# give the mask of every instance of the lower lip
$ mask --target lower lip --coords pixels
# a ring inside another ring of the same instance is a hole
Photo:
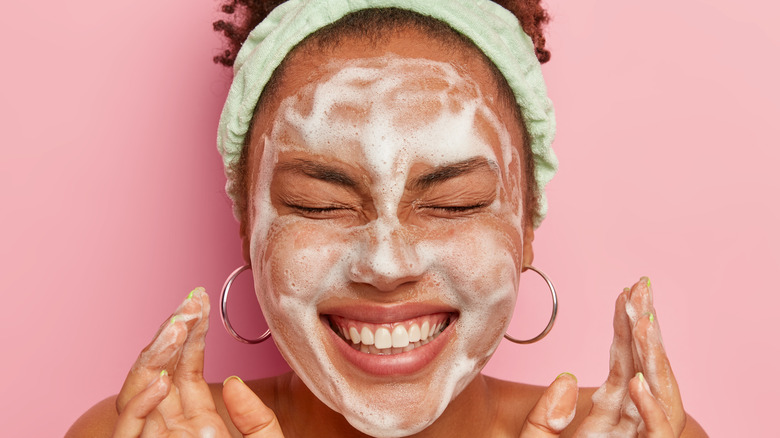
[[[339,352],[352,364],[366,373],[377,376],[387,376],[410,375],[422,370],[437,357],[449,340],[454,329],[454,323],[457,319],[451,316],[450,322],[446,329],[440,333],[431,341],[426,344],[409,351],[397,354],[383,355],[364,353],[354,349],[332,330],[326,317],[321,318],[331,341]]]

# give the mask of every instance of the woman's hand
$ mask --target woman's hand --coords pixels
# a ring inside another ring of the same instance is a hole
[[[683,408],[678,386],[663,346],[661,335],[652,301],[651,283],[644,277],[630,289],[626,288],[617,299],[614,318],[614,336],[610,354],[610,370],[606,382],[593,394],[591,411],[580,424],[572,436],[580,438],[594,436],[648,437],[653,438],[680,437],[686,423],[686,415]],[[521,434],[522,438],[545,437],[557,437],[574,417],[576,402],[576,379],[561,374],[545,392],[537,404],[529,414]]]
[[[230,437],[229,427],[218,414],[208,385],[203,378],[205,336],[208,329],[209,302],[208,297],[201,287],[191,293],[169,320],[164,323],[151,343],[144,349],[131,369],[117,399],[116,407],[119,415],[113,436],[117,438],[138,437]],[[262,403],[255,393],[238,378],[230,377],[223,384],[223,398],[231,420],[239,432],[246,437],[259,438],[278,438],[283,437],[279,424],[273,412]]]

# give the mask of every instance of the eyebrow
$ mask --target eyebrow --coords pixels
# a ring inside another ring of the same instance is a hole
[[[337,167],[322,163],[301,159],[297,159],[292,162],[279,164],[279,170],[284,171],[291,171],[301,173],[307,176],[323,181],[346,187],[353,188],[357,187],[357,182],[346,173]]]
[[[423,190],[435,185],[464,174],[482,170],[488,170],[493,173],[497,173],[497,165],[492,161],[490,161],[483,157],[477,157],[447,165],[439,166],[415,178],[410,187],[415,190]]]

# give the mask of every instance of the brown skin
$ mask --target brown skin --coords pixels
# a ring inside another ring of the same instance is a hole
[[[591,398],[596,388],[580,388],[577,404],[577,415],[560,436],[543,423],[545,409],[531,411],[538,401],[543,405],[546,399],[545,388],[493,379],[480,374],[450,404],[438,420],[415,437],[455,436],[526,437],[556,436],[569,437],[583,434],[580,426],[593,432],[613,429],[599,429],[604,419],[630,423],[631,419],[620,418],[620,413],[599,412],[599,407],[594,408]],[[77,421],[66,436],[110,437],[119,418],[116,411],[123,411],[122,421],[131,425],[126,414],[142,396],[142,392],[162,369],[168,370],[172,377],[162,379],[160,385],[173,385],[179,388],[176,395],[189,393],[202,398],[213,398],[215,412],[172,414],[183,430],[198,430],[189,427],[189,423],[207,424],[224,423],[221,427],[232,436],[242,436],[228,414],[226,399],[236,400],[235,395],[241,388],[233,379],[223,389],[219,383],[206,386],[202,379],[202,347],[192,346],[182,339],[182,349],[193,357],[192,362],[137,363],[129,375],[121,394],[100,402]],[[341,415],[331,410],[312,394],[295,374],[289,373],[281,376],[248,382],[249,388],[274,412],[286,437],[305,436],[361,437],[365,435],[353,429]],[[633,377],[634,371],[644,369],[654,394],[671,385],[674,393],[660,396],[664,405],[675,407],[669,419],[661,412],[658,429],[667,427],[668,432],[657,436],[701,437],[706,435],[699,425],[683,412],[673,376],[653,376],[648,373],[647,359],[641,353],[631,364],[622,359],[611,371],[608,380],[613,387],[630,394],[634,401],[643,400],[638,378]],[[657,323],[645,317],[630,321],[624,309],[627,303],[634,303],[642,315],[655,314],[649,297],[649,288],[640,281],[631,291],[620,294],[615,317],[616,343],[627,351],[654,348],[659,365],[669,364],[659,342],[655,344]],[[445,57],[452,62],[452,55],[432,41],[420,44],[426,37],[419,34],[411,35],[402,33],[377,47],[341,45],[338,53],[327,56],[361,57],[382,55],[390,52],[409,57]],[[288,68],[278,94],[283,97],[308,77],[291,73],[307,69]],[[533,228],[527,227],[523,230],[522,265],[529,265],[533,260]],[[207,298],[203,298],[202,319],[178,323],[180,329],[194,334],[205,333],[205,326],[198,321],[207,320]],[[466,71],[477,71],[488,81],[487,68],[466,52],[457,60]],[[261,121],[272,119],[261,115],[276,111],[279,100],[273,99],[261,111],[260,123],[255,125],[255,133],[269,129]],[[254,174],[259,167],[259,147],[253,147],[250,156],[250,168]],[[646,403],[639,403],[641,412],[652,418],[652,397],[644,393]],[[172,393],[166,397],[166,405],[161,404],[162,416],[170,418]],[[576,391],[569,391],[560,405],[573,402]],[[574,385],[573,379],[565,376],[552,383]],[[244,235],[244,252],[248,261],[248,239]],[[317,63],[316,59],[301,56],[299,61]],[[252,404],[252,399],[241,403],[233,401],[231,406]],[[196,389],[186,389],[189,385],[198,385]],[[271,415],[267,410],[258,415]],[[262,418],[255,424],[265,424]],[[256,436],[280,436],[276,434],[261,435]],[[157,421],[150,415],[149,421]]]
[[[462,431],[468,430],[472,425],[480,426],[474,434],[436,435],[429,436],[464,436],[517,437],[529,412],[544,391],[544,387],[494,379],[480,374],[471,386],[483,388],[488,401],[490,414],[477,417],[472,406],[466,410],[467,415],[460,415]],[[300,394],[293,410],[290,405],[293,383],[294,377],[289,373],[281,376],[245,382],[276,414],[286,437],[305,436],[323,436],[320,420],[331,421],[338,426],[339,437],[363,436],[351,429],[353,435],[346,435],[348,425],[338,413],[321,410],[317,421],[297,422],[295,418],[308,418],[302,414],[307,411],[326,409],[305,387],[299,388]],[[66,434],[66,438],[84,437],[88,438],[111,437],[118,418],[116,403],[117,396],[112,396],[98,403],[78,418]],[[582,423],[592,406],[591,397],[597,388],[580,388],[577,404],[577,413],[571,424],[559,437],[566,438],[574,436],[576,428]],[[231,424],[222,396],[222,384],[214,383],[210,387],[220,416],[230,426],[231,436],[238,438],[243,437]],[[703,428],[689,415],[681,437],[685,438],[708,437]],[[312,432],[297,429],[308,426],[316,429]],[[448,409],[444,414],[455,413],[457,409]],[[464,397],[462,393],[453,403]],[[290,394],[286,396],[279,396],[284,393]],[[436,427],[440,421],[431,426]]]

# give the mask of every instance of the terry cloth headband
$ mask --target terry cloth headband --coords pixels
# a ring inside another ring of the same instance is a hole
[[[256,105],[265,86],[288,53],[307,36],[353,12],[365,9],[396,8],[408,10],[440,20],[470,39],[496,66],[508,82],[519,106],[531,141],[531,149],[535,163],[535,176],[539,192],[539,220],[533,225],[537,228],[547,213],[547,202],[544,190],[558,168],[558,161],[551,147],[555,131],[554,108],[548,96],[533,42],[512,13],[495,3],[484,0],[289,0],[273,10],[250,34],[238,53],[234,65],[234,76],[219,123],[217,141],[227,177],[226,191],[234,203],[234,213],[240,221],[239,213],[235,207],[236,183],[231,167],[239,160]]]

